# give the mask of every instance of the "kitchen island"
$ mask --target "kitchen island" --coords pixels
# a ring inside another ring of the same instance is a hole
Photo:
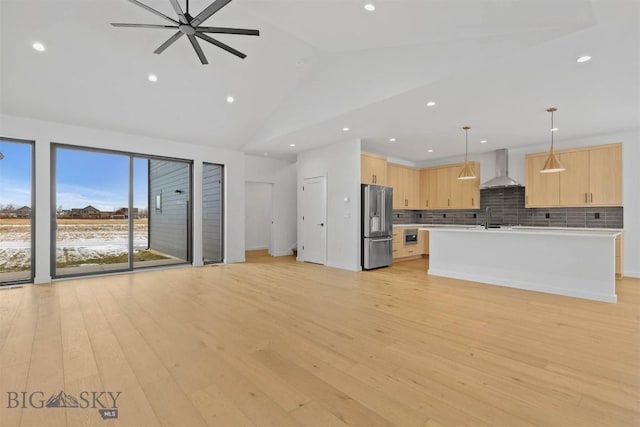
[[[550,229],[520,227],[493,229],[474,227],[457,228],[451,227],[426,226],[419,229],[429,231],[429,274],[496,285],[615,303],[617,299],[615,288],[615,239],[622,230]]]

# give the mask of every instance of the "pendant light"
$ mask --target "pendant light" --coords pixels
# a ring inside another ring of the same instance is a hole
[[[553,107],[549,107],[546,111],[551,113],[551,145],[549,155],[544,165],[542,170],[539,171],[542,173],[553,173],[558,172],[565,171],[564,167],[556,156],[554,152],[554,133],[555,131],[553,118],[554,112],[558,110]]]
[[[463,128],[465,131],[465,160],[464,165],[458,177],[459,180],[469,180],[477,178],[473,170],[470,166],[468,162],[468,130],[471,128],[468,126],[464,126]]]

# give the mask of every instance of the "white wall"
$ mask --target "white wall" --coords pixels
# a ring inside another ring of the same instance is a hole
[[[300,153],[298,157],[298,170],[297,179],[298,201],[302,200],[301,194],[303,179],[312,177],[325,176],[327,180],[327,266],[335,267],[355,271],[360,270],[360,253],[361,249],[360,232],[360,159],[361,144],[359,140],[354,140]],[[301,218],[298,218],[298,227],[299,245],[304,244]],[[299,260],[304,261],[299,251]],[[298,211],[300,211],[300,202],[298,202]]]
[[[245,187],[245,250],[257,250],[270,249],[270,245],[272,224],[272,188],[273,184],[256,182],[246,182]]]
[[[50,146],[52,142],[73,145],[194,160],[193,174],[194,178],[193,201],[194,213],[193,238],[194,250],[193,255],[194,265],[202,265],[202,162],[225,164],[225,236],[233,236],[225,240],[225,262],[244,262],[244,154],[240,152],[109,131],[4,115],[0,115],[0,136],[4,137],[35,141],[35,208],[36,246],[35,257],[35,283],[45,283],[51,281],[50,262],[50,223],[51,219],[50,180]]]
[[[296,190],[297,170],[297,164],[282,160],[246,155],[245,160],[245,181],[251,182],[273,183],[272,193],[273,207],[272,248],[271,256],[280,256],[291,255],[297,244],[297,194]]]
[[[640,277],[640,168],[636,165],[640,158],[640,130],[592,136],[574,140],[556,141],[554,146],[558,149],[563,149],[612,143],[623,142],[623,194],[624,216],[624,275],[634,277]],[[509,149],[509,175],[521,184],[525,186],[525,154],[549,151],[549,143],[543,144]],[[494,152],[469,155],[470,160],[480,161],[481,165],[481,183],[486,181],[495,175],[495,156]],[[418,166],[424,167],[463,161],[465,159],[461,156],[422,163]]]

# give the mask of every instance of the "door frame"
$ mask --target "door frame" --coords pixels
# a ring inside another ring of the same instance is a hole
[[[129,272],[138,270],[159,268],[153,265],[136,267],[132,265],[133,245],[132,235],[133,231],[132,227],[133,197],[132,191],[133,187],[133,163],[135,158],[176,162],[188,165],[188,177],[189,198],[187,202],[187,233],[185,237],[187,241],[186,261],[169,264],[164,267],[193,264],[193,217],[194,213],[193,204],[194,197],[193,192],[193,174],[194,164],[193,160],[168,157],[102,148],[54,142],[50,143],[50,274],[52,279],[95,276],[116,273]],[[58,274],[56,261],[57,247],[56,235],[57,227],[56,205],[57,199],[57,149],[62,149],[124,156],[129,158],[129,181],[127,198],[129,203],[129,240],[128,244],[129,260],[127,268],[117,269],[106,271],[98,271],[64,274]],[[147,208],[151,210],[151,204]]]
[[[33,283],[35,278],[36,260],[36,254],[35,241],[36,235],[35,231],[36,221],[36,196],[35,169],[36,165],[35,140],[27,140],[12,138],[0,137],[0,140],[5,142],[26,144],[30,146],[30,165],[31,169],[30,174],[30,206],[31,210],[30,221],[30,273],[28,279],[20,279],[4,281],[0,281],[0,287],[7,286],[17,285],[25,283]]]
[[[324,206],[324,212],[325,224],[323,236],[325,250],[324,251],[324,261],[319,265],[326,265],[328,258],[328,230],[329,226],[328,221],[328,202],[327,179],[327,175],[319,175],[321,176],[307,177],[302,179],[302,190],[303,196],[300,204],[301,208],[301,216],[300,216],[302,223],[301,230],[302,244],[304,247],[305,241],[305,225],[304,220],[306,208],[305,204],[304,187],[307,182],[319,180],[322,184],[322,199]],[[298,252],[303,255],[299,259],[304,262],[309,262],[306,258],[304,250]]]
[[[275,182],[252,180],[245,180],[245,209],[246,207],[246,194],[247,184],[261,184],[270,186],[270,208],[269,213],[270,217],[269,219],[270,223],[269,228],[269,244],[267,250],[269,255],[273,257],[274,246],[275,248],[274,242],[275,232],[274,234],[275,202],[274,196],[275,192]],[[245,222],[245,240],[246,238],[246,234],[247,226]],[[245,252],[248,250],[245,245]],[[245,213],[245,220],[246,218],[246,211]]]

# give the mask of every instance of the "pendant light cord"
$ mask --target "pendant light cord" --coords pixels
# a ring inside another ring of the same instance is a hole
[[[554,113],[555,112],[551,111],[551,148],[553,151],[554,141],[554,119]]]

